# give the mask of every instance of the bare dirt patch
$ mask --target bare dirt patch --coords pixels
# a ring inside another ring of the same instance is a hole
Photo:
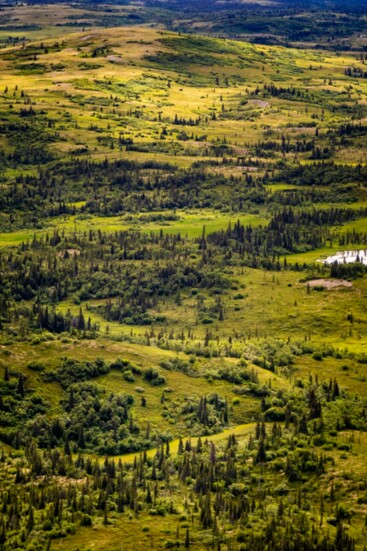
[[[343,287],[348,288],[352,288],[353,286],[354,285],[350,282],[346,280],[341,280],[321,279],[314,279],[316,280],[311,280],[307,283],[311,288],[314,287],[323,287],[328,290],[331,290]]]
[[[249,100],[249,104],[263,108],[266,108],[270,106],[270,103],[266,101],[262,100]]]
[[[117,64],[119,64],[123,63],[123,61],[121,57],[117,55],[108,55],[106,58],[109,62]]]

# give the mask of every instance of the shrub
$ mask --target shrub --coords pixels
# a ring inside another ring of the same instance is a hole
[[[123,373],[123,378],[128,382],[135,382],[135,379],[133,375],[132,371],[128,370]]]
[[[279,495],[284,495],[288,494],[290,490],[288,485],[285,483],[281,483],[283,484],[279,484],[274,490],[275,493]]]
[[[165,384],[166,381],[164,376],[160,375],[158,371],[153,369],[154,368],[149,368],[144,372],[143,379],[147,381],[153,386],[157,386]]]
[[[81,526],[91,526],[92,524],[92,517],[90,515],[86,514],[84,514],[80,522]]]
[[[53,527],[52,523],[50,519],[48,519],[43,522],[42,529],[45,531],[51,531]]]
[[[27,365],[27,368],[34,371],[44,371],[46,367],[42,362],[35,360],[31,362],[30,361]]]

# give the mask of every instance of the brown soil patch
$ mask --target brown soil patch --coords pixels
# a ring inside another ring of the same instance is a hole
[[[120,64],[124,62],[123,61],[121,57],[117,55],[108,55],[106,58],[109,62],[114,63]]]
[[[266,108],[270,106],[270,103],[266,101],[262,100],[249,100],[249,104],[257,106],[262,108]]]
[[[342,287],[350,288],[353,287],[352,283],[346,280],[341,280],[321,279],[314,279],[316,280],[312,280],[308,281],[308,285],[312,288],[313,287],[317,287],[321,286],[327,288],[325,289],[330,290]]]

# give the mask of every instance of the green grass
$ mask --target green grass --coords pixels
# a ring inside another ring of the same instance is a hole
[[[85,215],[64,216],[48,220],[45,228],[41,230],[21,230],[0,233],[0,247],[16,246],[24,242],[30,241],[35,237],[49,235],[56,229],[60,231],[64,230],[71,233],[75,231],[84,232],[90,229],[99,230],[106,232],[125,231],[129,229],[139,230],[143,232],[160,232],[172,234],[181,233],[183,237],[196,238],[201,236],[205,225],[206,233],[227,229],[229,224],[235,224],[238,220],[245,225],[265,225],[267,221],[264,215],[250,214],[245,215],[241,213],[237,214],[216,212],[210,209],[194,211],[181,211],[177,213],[179,219],[174,221],[152,222],[146,221],[147,216],[153,217],[165,213],[151,212],[147,215],[138,215],[130,221],[128,216],[114,216],[108,217]],[[83,206],[81,201],[74,206]]]
[[[76,147],[80,141],[80,130],[84,131],[82,143],[88,146],[94,159],[107,154],[110,158],[118,154],[97,142],[95,132],[89,130],[90,124],[98,124],[106,136],[117,138],[120,132],[130,136],[137,142],[151,142],[159,138],[163,128],[168,130],[167,142],[175,138],[174,131],[185,130],[188,134],[207,135],[207,142],[225,138],[230,145],[245,149],[248,144],[263,139],[264,126],[278,134],[294,126],[313,121],[312,116],[321,114],[320,102],[310,105],[308,114],[303,103],[273,98],[267,99],[270,108],[258,110],[258,118],[251,120],[253,108],[249,111],[249,120],[206,119],[214,108],[219,116],[222,108],[238,111],[242,99],[259,84],[268,83],[272,75],[282,80],[282,85],[308,86],[310,90],[329,89],[338,94],[345,86],[344,66],[352,64],[351,58],[320,52],[307,52],[276,47],[257,46],[238,42],[227,42],[214,39],[179,36],[166,32],[162,34],[147,28],[93,29],[68,34],[68,28],[62,28],[64,32],[60,51],[40,52],[36,62],[45,65],[47,72],[39,80],[38,75],[14,73],[14,62],[19,63],[20,49],[7,48],[0,58],[4,81],[11,91],[15,83],[30,96],[40,108],[47,105],[48,117],[59,119],[56,113],[68,111],[79,128],[59,122],[55,125],[61,139],[57,146],[61,155]],[[193,143],[200,157],[154,153],[122,152],[124,157],[134,159],[151,159],[172,161],[179,166],[189,166],[196,160],[205,157],[206,142],[197,142],[194,137]],[[218,65],[213,67],[199,62],[191,64],[189,77],[182,63],[157,65],[149,60],[161,56],[178,56],[186,63],[192,52],[216,58]],[[199,115],[204,121],[197,127],[171,125],[175,115],[196,119]],[[327,128],[332,119],[339,122],[342,118],[331,112],[323,105],[326,110],[323,119],[318,121],[319,126]],[[11,93],[0,102],[6,110],[11,101],[16,112],[21,105],[19,94],[14,97]],[[93,61],[96,67],[87,78],[81,79],[80,64]],[[55,32],[55,37],[43,42],[46,47],[52,48],[60,28],[45,26],[43,32]],[[91,94],[105,105],[103,112],[95,111],[91,101]],[[102,44],[106,51],[91,59],[93,49]],[[53,72],[50,64],[65,66],[61,72]],[[361,99],[366,92],[365,83],[361,82],[359,93]],[[135,108],[141,112],[138,119],[130,113]],[[118,63],[111,63],[110,55],[122,60]],[[273,75],[275,62],[280,74]],[[321,84],[333,78],[333,85]],[[41,45],[36,34],[33,44]],[[307,155],[300,155],[300,161],[306,161]],[[310,63],[315,63],[314,69],[309,68]],[[60,9],[55,17],[60,17]],[[115,103],[110,99],[112,93]],[[218,170],[226,171],[224,166]]]

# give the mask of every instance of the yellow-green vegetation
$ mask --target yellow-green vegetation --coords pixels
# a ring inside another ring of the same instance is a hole
[[[365,142],[367,134],[367,74],[363,50],[365,17],[325,10],[316,21],[313,11],[301,13],[317,39],[311,41],[297,17],[301,12],[267,2],[246,7],[249,16],[241,22],[240,11],[223,6],[214,18],[210,1],[203,11],[182,12],[177,6],[128,2],[124,5],[25,5],[2,7],[3,26],[0,31],[0,484],[0,550],[141,551],[171,549],[230,551],[364,551],[366,538],[367,326],[366,295],[367,203]],[[328,262],[338,251],[359,251],[353,262]],[[265,12],[273,27],[257,35],[258,20]],[[326,45],[325,21],[335,33]]]

